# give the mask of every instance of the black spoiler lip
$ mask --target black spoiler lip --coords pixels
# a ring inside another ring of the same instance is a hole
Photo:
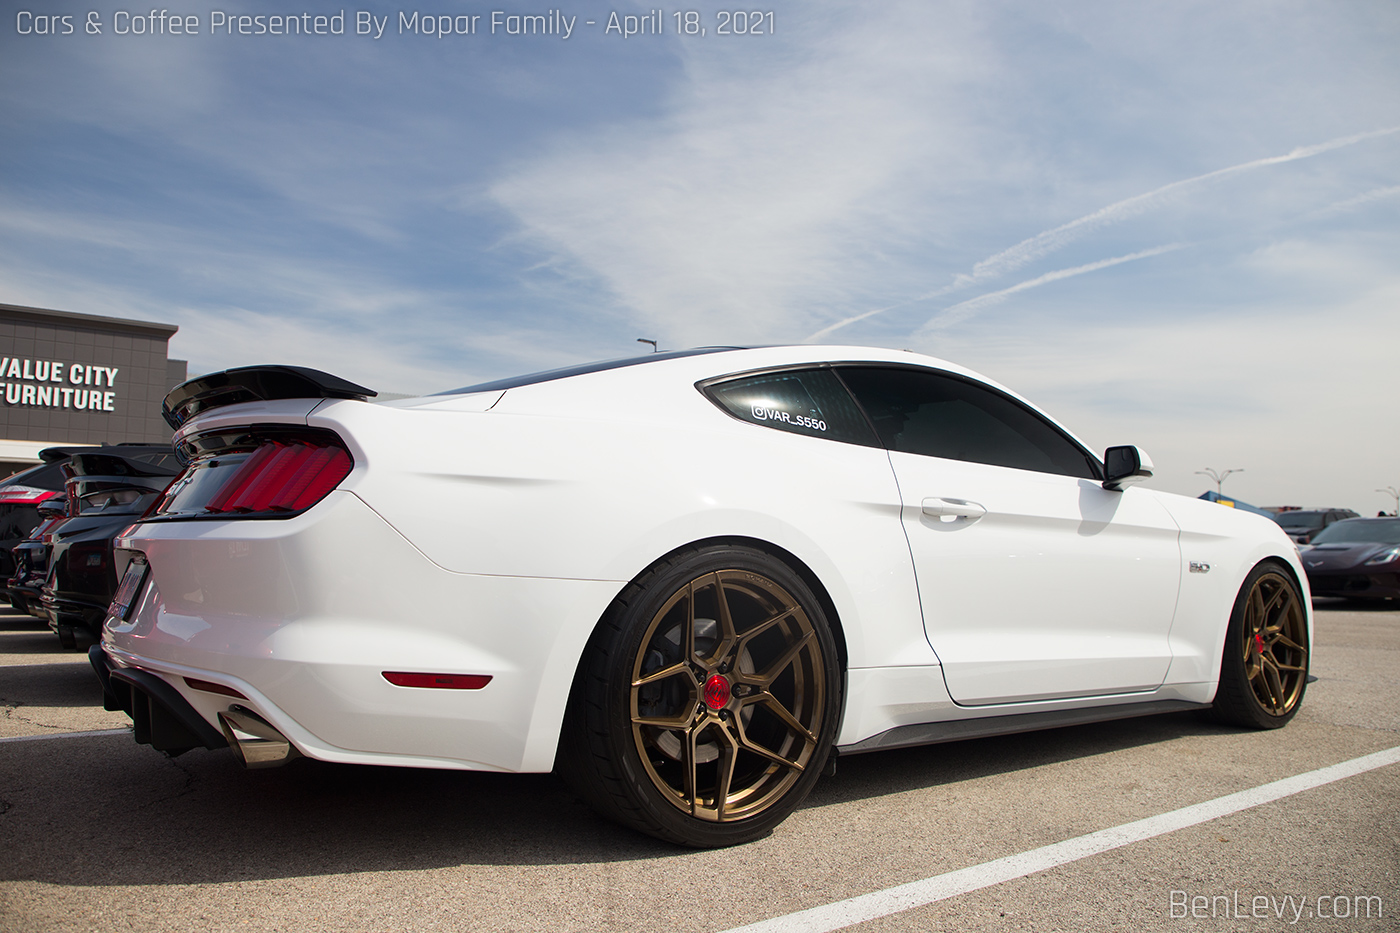
[[[171,428],[178,429],[196,415],[215,409],[245,402],[284,399],[321,399],[325,398],[364,399],[377,396],[377,392],[328,373],[304,367],[281,365],[261,365],[236,368],[200,376],[182,383],[169,392],[162,403],[162,415]]]

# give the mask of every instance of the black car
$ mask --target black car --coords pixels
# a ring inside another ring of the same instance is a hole
[[[1400,598],[1400,518],[1355,518],[1336,522],[1318,533],[1311,546],[1302,551],[1301,556],[1313,596],[1340,596],[1359,601]]]
[[[29,537],[41,521],[37,508],[40,503],[63,494],[67,477],[61,468],[75,453],[100,451],[144,462],[162,462],[173,461],[170,444],[136,442],[95,446],[45,448],[39,452],[41,464],[0,481],[0,582],[13,577],[15,572],[12,549]]]
[[[67,481],[68,518],[48,535],[50,545],[48,571],[40,599],[40,610],[65,647],[73,648],[97,640],[118,583],[113,557],[113,539],[121,531],[144,514],[182,469],[170,448],[138,459],[117,455],[112,448],[100,448],[93,452],[75,453],[64,466]]]
[[[1274,517],[1288,535],[1298,544],[1308,544],[1313,542],[1317,534],[1334,522],[1360,517],[1352,509],[1291,509],[1278,512]]]
[[[40,594],[47,574],[49,551],[48,534],[67,519],[67,500],[62,495],[40,502],[36,507],[41,522],[27,537],[13,548],[13,573],[8,580],[7,590],[11,604],[21,612],[37,615],[40,611]]]

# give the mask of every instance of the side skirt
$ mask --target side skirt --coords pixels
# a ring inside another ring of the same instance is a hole
[[[1181,700],[1159,700],[1148,702],[948,721],[900,726],[850,745],[840,746],[836,749],[842,756],[874,751],[956,741],[1116,720],[1142,716],[1209,708],[1211,704],[1197,703]]]

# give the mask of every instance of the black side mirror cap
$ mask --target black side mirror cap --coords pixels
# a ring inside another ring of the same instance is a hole
[[[1120,490],[1126,486],[1141,482],[1153,476],[1153,465],[1151,459],[1141,448],[1129,445],[1108,448],[1104,456],[1105,477],[1102,487],[1112,490]]]

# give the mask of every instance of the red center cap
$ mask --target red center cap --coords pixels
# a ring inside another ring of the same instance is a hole
[[[729,701],[731,693],[730,682],[720,674],[714,674],[705,682],[703,693],[705,702],[711,709],[718,710],[726,706]]]
[[[1265,653],[1265,645],[1261,635],[1259,634],[1254,634],[1254,639],[1257,652],[1261,655]]]

